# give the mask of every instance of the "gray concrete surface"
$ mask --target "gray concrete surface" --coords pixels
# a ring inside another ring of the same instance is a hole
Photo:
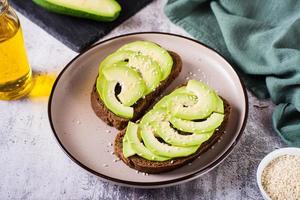
[[[53,137],[47,118],[47,99],[32,100],[26,99],[20,101],[6,102],[0,101],[0,199],[31,199],[35,200],[52,199],[132,199],[136,200],[141,199],[145,200],[152,199],[178,199],[182,200],[203,199],[262,199],[256,184],[255,174],[258,163],[268,152],[284,146],[271,127],[271,114],[273,107],[269,101],[261,101],[249,94],[249,119],[244,133],[239,143],[229,157],[217,168],[198,179],[184,184],[167,188],[151,190],[136,189],[121,187],[100,181],[98,178],[85,171],[75,164],[63,153]],[[19,14],[23,28],[29,56],[32,68],[36,72],[58,73],[76,54],[31,22]],[[188,35],[182,30],[172,25],[164,15],[162,9],[165,1],[155,1],[109,34],[106,38],[130,32],[147,31],[162,31]],[[261,109],[258,105],[263,105]]]

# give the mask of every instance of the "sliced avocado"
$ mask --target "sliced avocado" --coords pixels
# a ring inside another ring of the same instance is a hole
[[[153,126],[155,131],[163,140],[169,144],[177,146],[185,147],[190,146],[199,145],[209,139],[209,134],[200,134],[184,135],[180,134],[175,130],[171,127],[170,128],[170,123],[165,121],[166,122],[153,122],[152,121],[151,126]]]
[[[167,110],[162,108],[160,109],[153,109],[146,113],[143,117],[140,122],[140,124],[148,124],[148,126],[151,122],[156,121],[167,121],[169,120],[169,116],[166,111]]]
[[[147,148],[148,149],[152,152],[157,155],[175,158],[176,157],[183,157],[188,156],[196,152],[199,147],[199,145],[186,147],[172,146],[159,142],[155,135],[153,128],[149,125],[143,125],[145,124],[141,125],[140,124],[141,131],[141,135],[144,143]]]
[[[171,122],[173,126],[179,130],[186,132],[193,133],[205,133],[214,131],[215,129],[221,125],[224,119],[224,115],[222,114],[216,113],[212,113],[206,120],[198,122],[191,121],[185,120],[179,118],[173,117],[170,118],[170,122]]]
[[[105,80],[104,83],[101,96],[104,103],[107,108],[117,115],[125,118],[129,119],[133,117],[134,111],[132,107],[126,106],[119,102],[115,95],[115,88],[118,82],[116,81],[107,81],[104,79],[102,80]]]
[[[222,99],[215,93],[216,103],[215,110],[214,111],[218,113],[224,114],[224,104]]]
[[[104,76],[103,78],[103,74],[101,78],[101,75],[99,75],[96,82],[96,86],[97,92],[102,100],[102,93],[104,82],[106,81],[105,78]]]
[[[121,10],[121,7],[116,0],[87,0],[89,1],[83,0],[33,0],[33,2],[46,9],[53,12],[84,18],[91,19],[99,21],[112,21],[116,19],[119,15]]]
[[[145,56],[137,53],[133,51],[118,51],[114,53],[105,58],[101,63],[99,68],[100,72],[100,73],[106,68],[113,66],[117,63],[127,63],[127,67],[128,66],[134,69],[141,74],[141,75],[144,80],[147,87],[147,91],[146,89],[145,94],[146,95],[152,92],[159,84],[161,79],[161,75],[160,66],[148,56]]]
[[[126,134],[125,134],[122,141],[123,149],[123,155],[127,158],[136,154],[136,153],[131,146],[128,139]]]
[[[154,109],[161,108],[168,108],[174,100],[179,99],[184,103],[184,105],[188,106],[195,105],[193,104],[197,103],[197,97],[192,93],[186,90],[186,87],[182,87],[177,89],[170,94],[166,96],[165,96],[158,102],[154,105]]]
[[[139,126],[136,124],[132,122],[129,122],[126,131],[125,136],[127,136],[127,138],[131,147],[136,153],[138,155],[148,160],[159,161],[165,161],[170,159],[169,157],[161,156],[157,155],[153,153],[142,144],[138,136]],[[124,148],[127,148],[123,145],[123,153],[128,151],[127,149],[125,150]]]
[[[164,49],[156,44],[148,41],[136,41],[125,45],[121,47],[118,51],[122,51],[127,50],[138,52],[141,54],[146,55],[150,57],[159,64],[161,68],[162,74],[161,80],[163,80],[167,78],[171,72],[173,64],[173,60],[169,53]]]
[[[146,87],[144,82],[138,73],[134,70],[127,66],[122,64],[118,64],[118,65],[103,69],[102,72],[106,80],[111,81],[117,81],[121,86],[121,90],[120,94],[117,95],[122,104],[126,106],[130,106],[137,102],[137,100],[144,96],[144,94]]]
[[[180,99],[176,101],[172,101],[172,103],[170,107],[169,106],[169,111],[176,117],[183,119],[190,120],[195,120],[207,118],[213,111],[215,108],[216,104],[216,100],[214,97],[214,92],[209,89],[206,85],[198,81],[194,80],[190,80],[187,85],[186,89],[194,93],[197,97],[198,98],[197,103],[191,106],[185,106],[185,102]]]

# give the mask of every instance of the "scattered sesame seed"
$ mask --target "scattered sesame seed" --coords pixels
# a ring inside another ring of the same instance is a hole
[[[193,163],[188,163],[189,166],[193,165],[191,164]]]
[[[77,124],[81,124],[81,121],[77,120],[76,124],[77,122]]]
[[[173,164],[174,162],[174,160],[171,160],[170,163]]]
[[[103,167],[108,167],[108,164],[103,164]]]

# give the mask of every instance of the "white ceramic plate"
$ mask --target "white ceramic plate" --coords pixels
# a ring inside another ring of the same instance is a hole
[[[99,43],[82,53],[72,60],[63,70],[58,77],[54,85],[49,101],[49,120],[55,136],[59,144],[69,157],[76,163],[85,169],[101,178],[121,185],[146,188],[163,187],[180,183],[197,178],[215,167],[228,156],[237,142],[243,131],[246,122],[248,107],[246,91],[237,74],[228,62],[217,53],[208,47],[194,40],[182,36],[165,33],[151,33],[134,33],[113,38]],[[195,75],[190,78],[204,81],[211,87],[217,90],[219,94],[228,101],[232,108],[226,128],[226,132],[218,143],[211,149],[202,155],[191,164],[170,172],[154,175],[146,176],[130,168],[121,161],[114,163],[115,156],[111,154],[113,147],[109,145],[114,142],[117,130],[108,126],[95,115],[90,104],[90,96],[95,80],[97,76],[99,63],[108,55],[116,50],[121,46],[125,44],[137,40],[147,40],[155,42],[167,49],[175,52],[180,55],[183,61],[183,70],[180,75],[167,90],[170,91],[178,85],[187,81],[186,77],[190,76],[190,72]]]

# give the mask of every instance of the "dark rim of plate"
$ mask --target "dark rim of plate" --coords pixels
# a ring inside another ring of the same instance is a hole
[[[170,33],[160,32],[137,32],[135,33],[131,33],[118,36],[114,37],[108,39],[97,43],[86,49],[81,53],[79,54],[68,63],[59,74],[54,84],[49,98],[48,107],[48,116],[51,127],[55,137],[60,146],[70,159],[83,168],[89,172],[99,177],[115,183],[127,186],[148,187],[152,186],[155,187],[162,186],[160,187],[171,185],[169,184],[174,184],[189,180],[196,178],[203,173],[212,169],[221,163],[232,151],[241,137],[242,134],[245,128],[248,116],[248,101],[247,92],[245,86],[243,82],[240,78],[237,72],[227,60],[220,54],[210,47],[194,39],[180,35]],[[173,36],[183,38],[194,42],[206,47],[211,50],[217,53],[221,57],[229,64],[236,74],[242,86],[246,105],[245,108],[245,114],[242,126],[235,140],[232,144],[218,159],[211,163],[207,166],[191,174],[178,178],[166,181],[150,182],[140,182],[128,181],[110,177],[100,173],[88,167],[82,163],[73,156],[71,154],[64,146],[60,140],[55,130],[52,120],[51,112],[52,102],[53,95],[58,82],[65,71],[73,62],[83,54],[95,47],[109,41],[124,37],[135,35],[140,35],[143,34],[161,34]]]

